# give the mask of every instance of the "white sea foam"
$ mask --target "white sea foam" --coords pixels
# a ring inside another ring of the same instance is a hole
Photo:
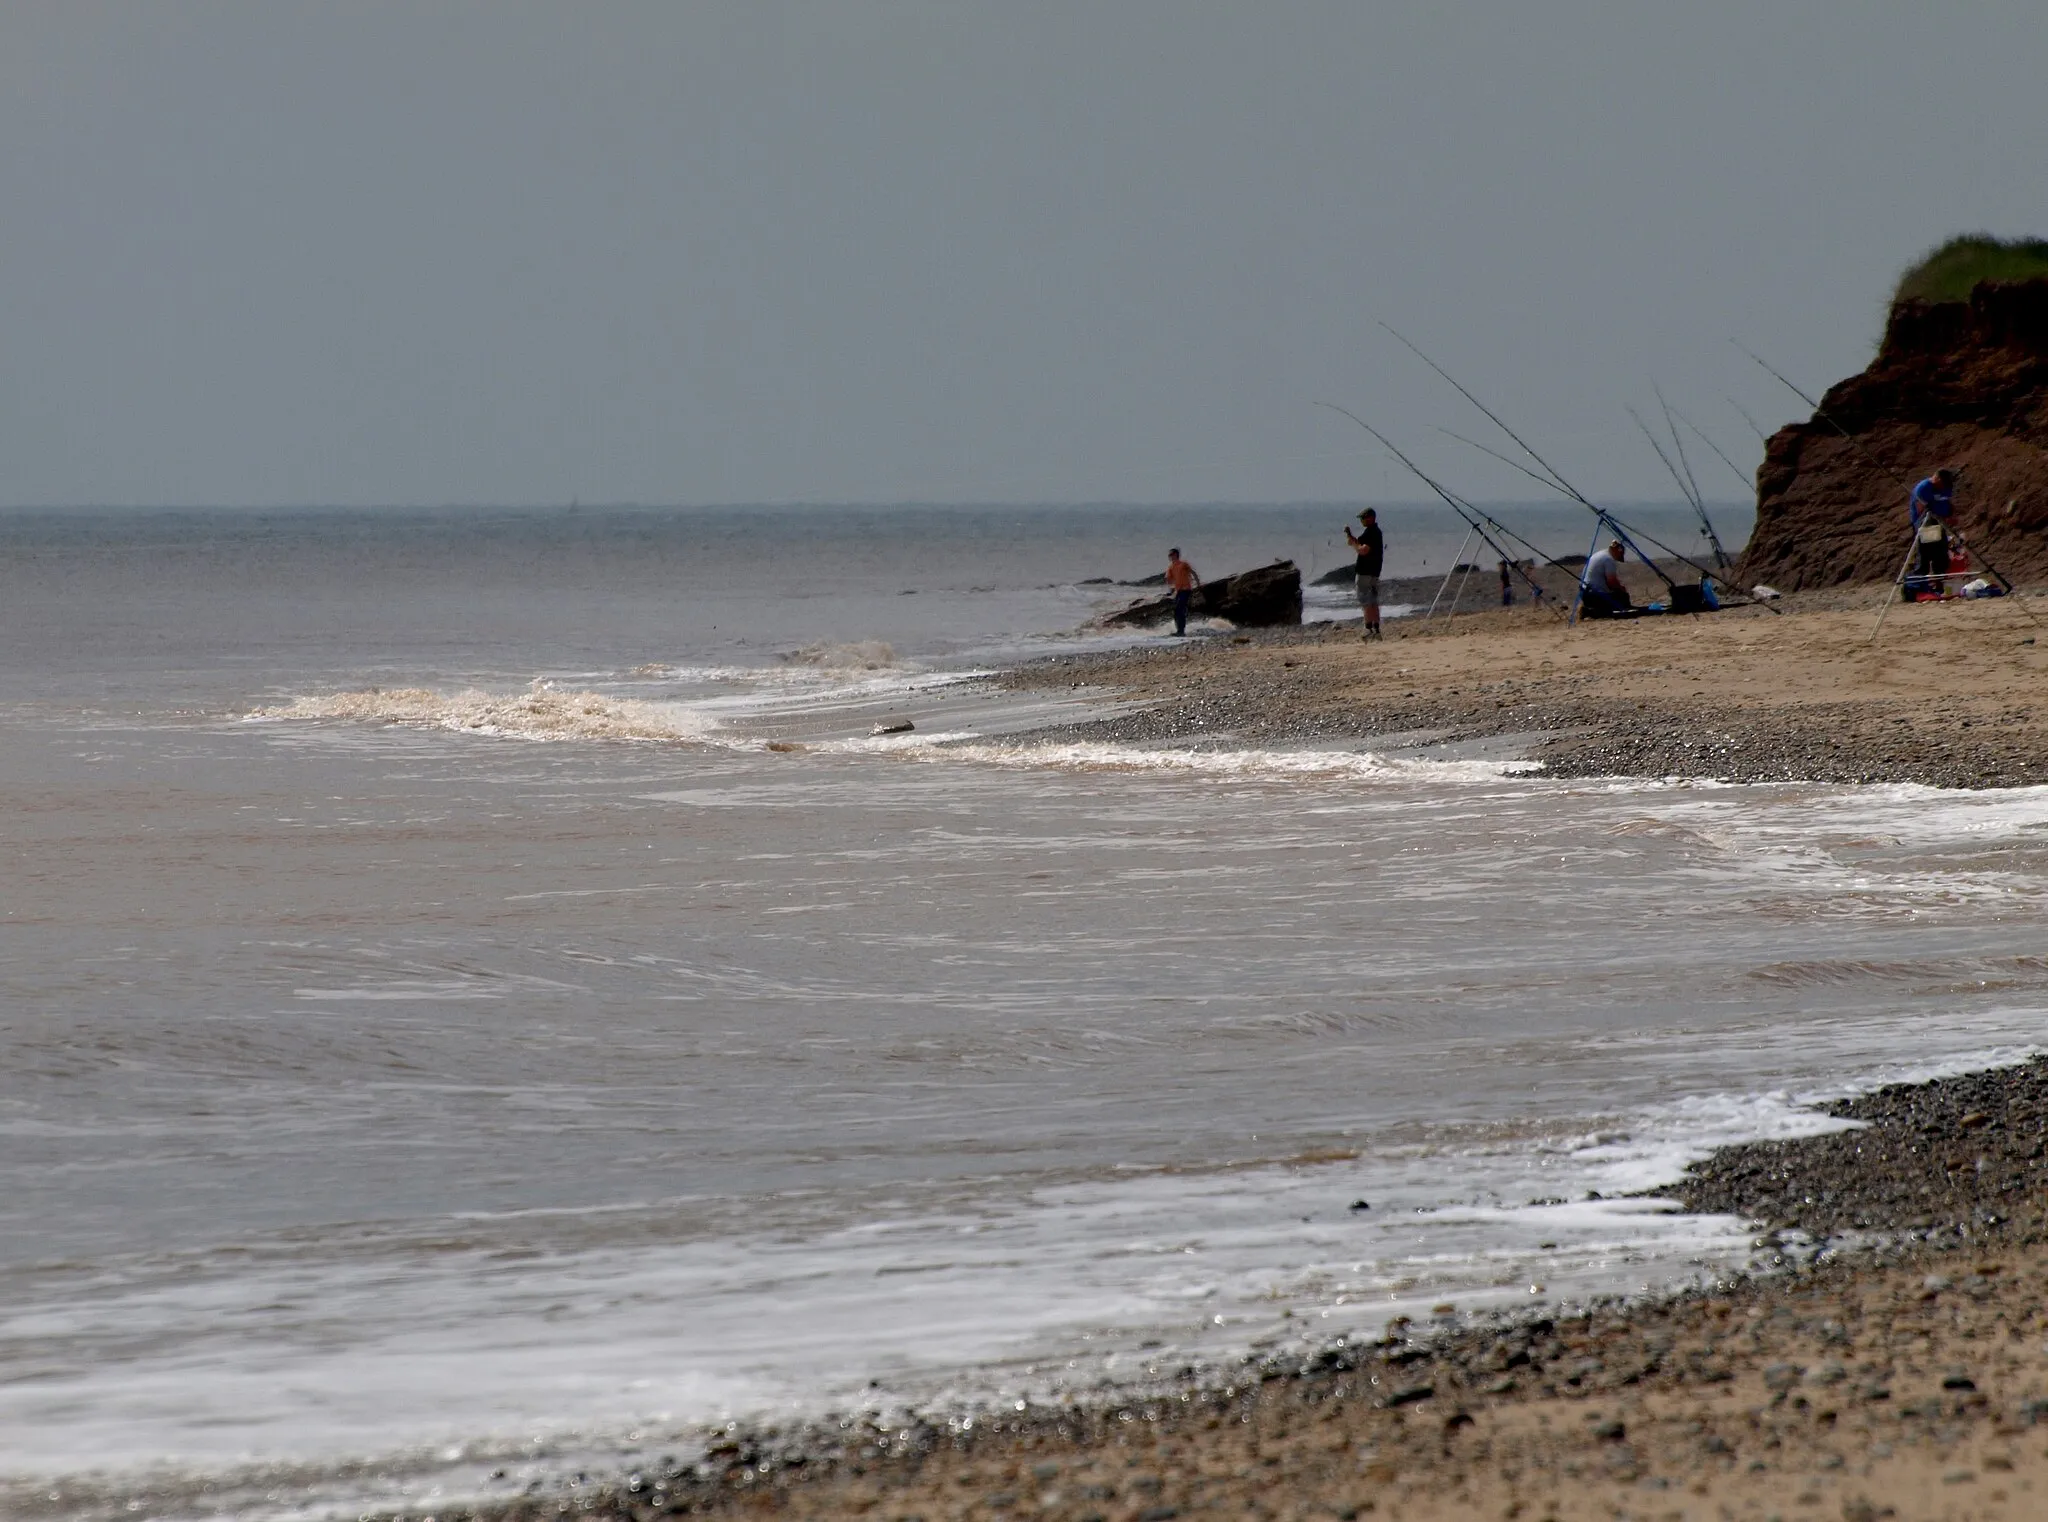
[[[934,672],[849,661],[785,667],[640,667],[626,679],[635,687],[663,687],[671,696],[629,696],[564,684],[574,678],[542,678],[511,694],[476,689],[374,688],[298,696],[288,703],[260,706],[245,715],[251,721],[341,721],[435,729],[498,738],[538,741],[692,742],[734,749],[760,749],[767,741],[745,727],[776,721],[816,726],[872,722],[868,710],[902,704],[988,675],[980,670]]]
[[[263,1490],[300,1515],[338,1514],[404,1495],[500,1495],[582,1466],[624,1466],[648,1451],[691,1451],[693,1429],[733,1417],[780,1419],[903,1401],[1057,1396],[1166,1367],[1379,1332],[1397,1314],[1421,1321],[1444,1299],[1464,1313],[1563,1303],[1663,1286],[1743,1266],[1751,1252],[1748,1227],[1728,1217],[1680,1215],[1663,1201],[1612,1197],[1668,1181],[1684,1163],[1725,1142],[1815,1134],[1847,1125],[1805,1107],[1818,1094],[1704,1094],[1626,1114],[1588,1134],[1457,1141],[1044,1186],[1013,1202],[989,1197],[954,1209],[903,1208],[818,1232],[777,1229],[634,1248],[506,1254],[493,1244],[540,1227],[473,1217],[455,1243],[422,1242],[435,1272],[393,1273],[385,1254],[323,1256],[308,1242],[230,1261],[138,1263],[79,1311],[15,1304],[0,1325],[9,1337],[93,1335],[123,1350],[118,1360],[0,1391],[10,1437],[0,1470],[17,1481],[55,1473],[78,1499],[101,1493],[115,1515],[136,1466],[175,1452],[186,1467],[154,1478],[159,1516],[205,1515],[240,1484],[252,1491],[237,1515],[264,1515]],[[1830,1094],[2009,1058],[2024,1049],[1989,1045],[1964,1056],[1875,1066]],[[193,1382],[189,1362],[211,1340],[210,1374]],[[235,1477],[236,1466],[258,1459],[296,1466]],[[331,1464],[373,1459],[350,1479]]]
[[[340,720],[441,729],[482,735],[540,741],[572,740],[657,741],[704,740],[712,724],[686,705],[642,699],[618,699],[590,691],[564,691],[539,680],[520,693],[504,696],[474,689],[445,693],[424,688],[372,689],[298,697],[289,703],[255,709],[248,717],[257,720]]]
[[[1080,772],[1180,775],[1221,778],[1322,780],[1408,780],[1447,783],[1500,781],[1534,772],[1535,762],[1443,760],[1389,756],[1374,752],[1315,749],[1177,748],[1092,742],[995,742],[960,731],[897,737],[864,737],[835,743],[831,748],[859,752],[883,752],[929,762],[963,762],[1018,768],[1039,768]]]

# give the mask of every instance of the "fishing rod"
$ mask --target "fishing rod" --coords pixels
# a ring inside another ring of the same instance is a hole
[[[1895,479],[1895,468],[1879,461],[1869,449],[1800,388],[1748,348],[1731,338],[1735,346],[1812,408],[1815,416],[1823,420],[1846,440],[1874,467],[1888,477]],[[1984,568],[1997,578],[2009,595],[2015,593],[2015,583],[1980,553],[1977,558]],[[2032,621],[2038,624],[2042,621],[2015,597],[2015,605]],[[1968,550],[1968,540],[1958,531],[1952,531],[1956,539]]]
[[[1739,465],[1724,451],[1698,426],[1680,414],[1679,421],[1696,436],[1731,469],[1753,495],[1755,491],[1754,477],[1744,473]]]
[[[1823,409],[1820,403],[1811,397],[1784,375],[1738,341],[1731,339],[1731,343],[1787,388],[1813,410],[1814,415],[1824,421],[1839,434],[1869,463],[1887,476],[1891,476],[1895,468],[1881,461],[1854,435]]]
[[[1567,482],[1524,440],[1510,428],[1503,420],[1411,341],[1382,321],[1381,326],[1412,352],[1492,421],[1548,474],[1546,483],[1595,512],[1601,511]]]
[[[1530,588],[1533,600],[1540,606],[1546,594],[1539,582],[1481,528],[1481,520],[1502,531],[1505,537],[1513,538],[1541,558],[1542,552],[1505,529],[1482,510],[1452,494],[1405,454],[1384,435],[1349,410],[1335,404],[1319,401],[1314,404],[1339,413],[1360,426],[1466,521],[1468,525]]]
[[[1626,523],[1607,510],[1587,503],[1589,508],[1601,522],[1632,546],[1635,537],[1645,540],[1676,560],[1705,576],[1712,576],[1717,574],[1648,534]],[[1556,483],[1550,482],[1536,472],[1507,456],[1486,446],[1447,429],[1438,429],[1456,440],[1482,452],[1538,482],[1557,489]],[[1637,548],[1638,555],[1674,591],[1678,584],[1657,565],[1654,559]]]
[[[1745,409],[1730,396],[1724,393],[1724,398],[1734,410],[1757,435],[1761,443],[1768,445],[1769,439],[1761,428]]]
[[[1724,576],[1729,566],[1728,558],[1712,528],[1699,495],[1696,481],[1691,479],[1689,471],[1683,473],[1667,453],[1651,428],[1631,405],[1626,410],[1642,432],[1689,504],[1700,518]]]
[[[1704,497],[1684,450],[1673,411],[1657,386],[1653,382],[1653,392],[1663,413],[1673,446],[1691,489],[1691,501],[1707,538],[1713,549],[1716,561],[1725,575],[1733,566],[1733,562],[1723,546],[1707,512]]]
[[[1704,578],[1711,578],[1718,574],[1643,530],[1627,523],[1605,509],[1592,507],[1597,519],[1637,552],[1638,557],[1676,593],[1678,585],[1634,540],[1640,538],[1663,552],[1672,559],[1696,571]],[[1517,470],[1542,484],[1550,484],[1535,472],[1506,456],[1451,430],[1439,428],[1441,432]],[[1747,601],[1782,617],[1782,611],[1772,603],[1751,596]]]
[[[1418,347],[1388,324],[1381,322],[1381,326],[1414,353],[1507,434],[1546,474],[1540,475],[1483,446],[1476,446],[1576,501],[1596,515],[1596,519],[1610,527],[1626,543],[1632,543],[1627,527],[1580,492],[1496,414]],[[1638,548],[1637,552],[1676,596],[1677,583]],[[1705,575],[1711,574],[1685,557],[1676,557]],[[1669,553],[1676,555],[1669,547],[1659,545]]]
[[[1448,491],[1421,471],[1404,455],[1395,450],[1396,456],[1456,509],[1476,517],[1502,539],[1510,541],[1539,561],[1551,565],[1559,564],[1555,558],[1495,517],[1480,505]],[[1366,427],[1390,450],[1394,449],[1391,443],[1348,411],[1346,416]],[[1497,543],[1493,548],[1499,550]]]

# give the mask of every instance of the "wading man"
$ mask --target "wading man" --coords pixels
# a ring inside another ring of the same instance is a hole
[[[1356,553],[1355,587],[1364,622],[1363,639],[1381,638],[1379,584],[1383,566],[1384,539],[1376,520],[1376,510],[1368,508],[1360,512],[1361,530],[1355,533],[1346,525],[1346,538]]]
[[[1176,547],[1169,549],[1169,563],[1165,573],[1166,583],[1173,597],[1174,634],[1184,638],[1192,594],[1200,585],[1200,578],[1194,567],[1182,557],[1180,549]]]
[[[1946,591],[1946,578],[1951,566],[1949,536],[1953,510],[1954,471],[1944,466],[1916,484],[1909,498],[1909,513],[1915,536],[1915,567],[1904,588],[1908,601],[1922,594],[1940,595]]]

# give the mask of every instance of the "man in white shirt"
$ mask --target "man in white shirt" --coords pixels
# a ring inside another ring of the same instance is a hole
[[[1590,618],[1627,617],[1634,611],[1629,593],[1620,575],[1620,566],[1627,556],[1623,542],[1617,539],[1588,559],[1582,579],[1581,615]]]

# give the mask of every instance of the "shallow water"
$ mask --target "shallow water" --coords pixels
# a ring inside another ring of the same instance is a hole
[[[1539,781],[1498,762],[1033,745],[1017,735],[1052,709],[957,680],[978,661],[960,630],[907,661],[874,601],[847,600],[804,658],[774,663],[602,632],[558,662],[552,613],[521,638],[388,660],[385,627],[358,648],[278,629],[250,671],[173,626],[125,663],[91,651],[14,672],[0,742],[8,862],[0,959],[0,1125],[12,1186],[0,1208],[0,1495],[18,1515],[258,1515],[555,1482],[582,1465],[685,1447],[700,1421],[937,1399],[1035,1398],[1456,1305],[1533,1304],[1670,1282],[1747,1259],[1741,1224],[1627,1199],[1716,1142],[1815,1128],[1797,1099],[2032,1050],[2047,1006],[2048,793]],[[1003,636],[1023,644],[1066,628],[1052,597]],[[199,625],[224,588],[202,571],[185,591]],[[875,718],[916,708],[915,735],[870,738]]]

